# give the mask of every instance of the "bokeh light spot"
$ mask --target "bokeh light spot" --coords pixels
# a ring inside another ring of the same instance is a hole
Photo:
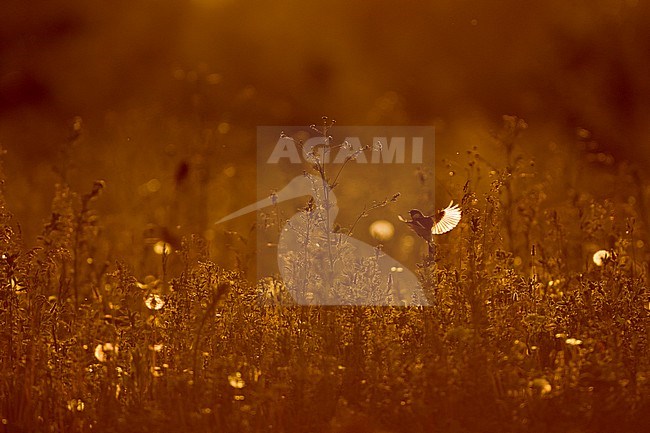
[[[388,221],[384,220],[377,220],[372,223],[369,228],[369,231],[372,237],[378,240],[383,241],[390,240],[394,235],[395,229],[393,224]]]

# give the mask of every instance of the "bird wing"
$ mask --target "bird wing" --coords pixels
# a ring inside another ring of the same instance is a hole
[[[447,208],[440,211],[436,214],[435,222],[431,228],[431,233],[436,235],[443,234],[448,232],[457,226],[461,218],[461,211],[458,204],[454,205],[452,200]]]

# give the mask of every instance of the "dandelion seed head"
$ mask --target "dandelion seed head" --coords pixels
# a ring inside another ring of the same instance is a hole
[[[145,298],[145,305],[151,310],[161,310],[165,304],[165,302],[162,297],[157,294],[150,294],[149,296]]]
[[[80,399],[72,399],[67,402],[67,407],[69,411],[73,411],[81,412],[85,409],[85,405],[83,401]]]
[[[369,231],[372,237],[380,241],[385,241],[389,240],[393,237],[395,232],[395,228],[393,224],[386,220],[376,220],[369,226]]]
[[[593,254],[593,262],[598,266],[602,266],[611,258],[611,254],[608,251],[604,250],[600,250]]]
[[[573,346],[581,345],[582,344],[582,340],[574,338],[567,338],[565,341],[566,344]]]
[[[117,352],[117,349],[111,343],[107,343],[103,344],[99,343],[94,350],[94,355],[97,360],[101,362],[106,362],[108,358],[110,352]]]
[[[245,386],[245,382],[242,378],[242,376],[240,372],[236,372],[234,373],[229,375],[228,378],[229,383],[233,388],[240,389],[244,387]]]
[[[155,253],[156,254],[161,255],[165,254],[166,255],[170,254],[172,251],[172,246],[168,243],[161,240],[160,240],[153,245],[153,249]]]
[[[532,387],[538,390],[539,390],[540,394],[543,395],[550,393],[552,391],[552,387],[548,380],[544,378],[536,378],[538,379],[534,379],[532,383]]]

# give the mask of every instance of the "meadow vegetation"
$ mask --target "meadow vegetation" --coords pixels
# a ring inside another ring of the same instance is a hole
[[[503,127],[493,140],[445,162],[448,166],[434,180],[461,200],[463,215],[460,225],[437,244],[434,256],[421,256],[417,269],[430,307],[293,306],[277,276],[248,282],[241,269],[220,266],[210,252],[210,240],[198,234],[185,236],[176,245],[163,239],[148,256],[112,254],[97,204],[110,186],[98,180],[85,191],[73,191],[63,166],[48,215],[34,247],[22,240],[20,226],[0,189],[0,432],[156,432],[161,431],[273,432],[643,432],[650,424],[649,292],[647,288],[648,244],[647,194],[636,172],[623,164],[610,174],[623,193],[601,198],[582,190],[575,179],[587,165],[587,153],[576,156],[567,166],[552,164],[540,170],[516,141],[527,126],[523,120],[505,115]]]

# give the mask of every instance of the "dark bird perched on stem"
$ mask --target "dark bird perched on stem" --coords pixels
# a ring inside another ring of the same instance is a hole
[[[450,231],[457,226],[461,218],[461,211],[457,203],[455,206],[452,201],[447,207],[430,216],[424,215],[419,209],[413,209],[409,211],[411,220],[407,220],[398,215],[399,220],[406,223],[416,234],[424,239],[428,243],[429,249],[429,256],[432,260],[435,250],[433,240],[433,235],[438,235],[446,233]]]

